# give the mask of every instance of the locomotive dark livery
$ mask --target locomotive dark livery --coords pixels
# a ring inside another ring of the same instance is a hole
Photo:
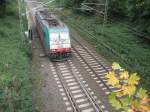
[[[37,31],[40,36],[40,38],[42,45],[44,48],[46,54],[50,59],[55,61],[60,60],[65,60],[71,57],[71,45],[69,31],[68,27],[63,23],[56,18],[56,16],[55,16],[47,11],[48,10],[40,10],[42,11],[37,11],[35,14],[35,19]]]

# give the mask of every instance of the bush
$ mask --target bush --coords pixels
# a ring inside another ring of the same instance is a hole
[[[7,6],[7,11],[5,16],[4,18],[0,18],[0,46],[1,44],[0,51],[0,59],[1,57],[0,64],[0,112],[32,112],[34,111],[32,101],[32,87],[30,79],[30,64],[29,62],[30,58],[28,55],[30,51],[31,50],[27,48],[27,44],[25,44],[23,35],[20,35],[20,28],[18,15],[18,11],[17,0],[13,0],[15,1],[10,1],[10,3],[8,7]]]

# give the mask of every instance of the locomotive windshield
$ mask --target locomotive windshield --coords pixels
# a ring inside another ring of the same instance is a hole
[[[57,48],[62,47],[66,47],[66,48],[70,47],[70,40],[69,33],[67,32],[50,32],[50,41],[51,45],[50,43],[51,47],[55,46],[56,47],[57,45]]]
[[[62,32],[60,33],[61,41],[64,43],[69,43],[70,41],[69,37],[69,33],[67,32]]]
[[[59,40],[59,33],[55,32],[57,33],[50,33],[50,41],[54,43],[52,44],[58,44]]]

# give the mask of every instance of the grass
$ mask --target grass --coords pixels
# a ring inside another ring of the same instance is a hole
[[[103,27],[102,28],[103,24],[102,18],[98,17],[88,16],[76,14],[73,13],[65,10],[64,13],[67,17],[61,17],[68,25],[76,30],[84,37],[89,41],[93,41],[94,45],[97,46],[97,51],[102,55],[112,62],[114,61],[119,62],[122,66],[126,68],[132,72],[136,72],[139,73],[142,78],[141,84],[148,88],[149,90],[150,84],[150,46],[148,41],[147,43],[147,40],[140,38],[135,35],[127,28],[123,26],[116,21],[117,22],[109,23],[105,24],[105,27]],[[107,48],[111,48],[114,52],[115,50],[115,54],[110,52],[110,49]]]
[[[17,1],[12,1],[7,8],[7,11],[4,17],[0,18],[0,112],[33,112],[32,95],[32,85],[30,79],[30,51],[25,42],[24,43],[23,35],[20,34],[20,30],[18,14]]]

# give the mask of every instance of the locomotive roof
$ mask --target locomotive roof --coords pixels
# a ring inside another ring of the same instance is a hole
[[[64,27],[64,24],[57,19],[56,16],[55,16],[51,13],[50,13],[46,10],[42,10],[38,12],[40,16],[40,19],[45,21],[44,24],[45,22],[48,26],[53,27]]]

